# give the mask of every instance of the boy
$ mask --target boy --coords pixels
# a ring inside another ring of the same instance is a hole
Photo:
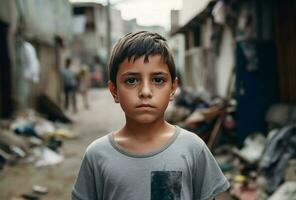
[[[67,111],[69,104],[70,101],[74,109],[72,110],[77,113],[76,96],[77,82],[76,78],[76,74],[72,70],[71,68],[72,64],[72,60],[69,58],[67,58],[65,62],[65,66],[61,71],[62,78],[63,82],[63,88],[65,99],[65,108]]]
[[[212,155],[204,143],[199,137],[192,133],[166,122],[164,118],[164,113],[170,100],[172,100],[177,86],[177,80],[173,58],[164,38],[156,33],[143,31],[135,33],[131,33],[121,38],[114,48],[109,63],[109,81],[108,86],[115,102],[120,104],[125,114],[126,122],[124,127],[107,135],[93,142],[88,148],[83,159],[72,193],[72,200],[211,200],[219,193],[223,192],[229,187],[229,183],[222,173]]]

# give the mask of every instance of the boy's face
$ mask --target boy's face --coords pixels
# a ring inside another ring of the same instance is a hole
[[[117,86],[115,87],[113,83],[109,80],[109,89],[113,96],[116,102],[120,104],[125,114],[127,121],[131,121],[142,124],[152,123],[158,120],[163,120],[165,110],[169,102],[173,97],[173,95],[177,87],[177,79],[172,82],[172,81],[168,66],[164,64],[160,55],[156,55],[152,56],[149,56],[149,62],[144,63],[144,56],[132,62],[132,58],[130,62],[126,59],[120,64],[116,79]]]

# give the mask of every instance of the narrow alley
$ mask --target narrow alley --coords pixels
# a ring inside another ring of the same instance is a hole
[[[87,194],[106,195],[114,200],[214,199],[207,194],[216,195],[215,199],[220,200],[216,187],[221,182],[213,178],[216,171],[223,172],[225,200],[296,200],[296,0],[153,0],[0,0],[0,200],[68,200],[86,148],[93,141],[124,125],[125,117],[120,105],[115,103],[107,88],[109,80],[116,85],[120,72],[128,68],[119,84],[126,85],[134,84],[133,90],[114,91],[116,101],[122,100],[118,93],[132,99],[124,101],[128,106],[133,105],[133,96],[127,92],[136,91],[138,96],[143,96],[143,88],[149,83],[158,90],[147,93],[156,99],[152,103],[144,101],[135,107],[144,111],[155,108],[154,102],[162,104],[167,94],[170,98],[169,106],[165,111],[165,121],[191,132],[203,140],[210,152],[202,151],[213,156],[218,165],[206,162],[199,150],[188,150],[185,155],[195,153],[191,166],[180,151],[203,146],[185,143],[167,157],[181,159],[173,163],[182,167],[164,164],[171,167],[169,171],[158,163],[166,159],[153,160],[146,164],[126,162],[126,165],[117,162],[107,165],[100,155],[96,156],[117,180],[111,185],[120,186],[129,192],[120,192],[119,198],[111,195],[116,190],[98,182],[104,181],[111,176],[101,176],[102,168],[95,169],[97,159],[82,166],[89,166],[87,174],[80,183],[87,189],[77,198],[92,200]],[[134,140],[133,130],[126,130],[127,135],[132,135],[131,140],[119,137],[119,142],[128,141],[123,147],[131,145],[135,152],[146,152],[164,144],[168,137],[163,129],[154,129],[150,123],[145,135],[147,123],[139,133],[148,138],[155,133],[156,137],[146,141]],[[165,177],[163,183],[154,185],[156,197],[152,196],[151,181],[137,191],[140,198],[129,191],[139,188],[138,182],[128,181],[123,175],[140,180],[131,166],[137,166],[141,172],[150,164],[160,165],[156,169],[150,167],[146,180],[153,180],[155,170]],[[185,193],[193,198],[181,196],[183,181],[193,190]],[[102,192],[93,185],[102,185],[111,190]],[[109,154],[108,161],[120,161],[116,156]],[[162,61],[152,62],[154,57],[161,56]],[[170,84],[171,78],[172,88],[159,86]],[[138,123],[127,126],[132,128],[142,124]],[[170,192],[158,192],[162,187]],[[217,166],[215,170],[205,166]],[[95,152],[109,152],[100,149]],[[190,173],[190,177],[185,175],[185,171]],[[176,182],[179,187],[171,187]],[[148,192],[145,198],[142,191]],[[89,179],[98,178],[97,182]],[[180,153],[179,158],[174,152]],[[128,169],[128,173],[121,169]]]
[[[70,111],[68,115],[74,120],[73,126],[68,128],[78,137],[74,139],[64,141],[61,151],[63,152],[64,160],[59,164],[54,166],[41,168],[37,171],[35,166],[31,164],[18,164],[14,166],[7,166],[0,174],[1,178],[0,185],[1,190],[0,195],[0,199],[10,200],[17,199],[23,194],[29,194],[31,191],[33,186],[36,185],[44,186],[48,189],[48,193],[40,198],[44,200],[55,200],[70,199],[70,192],[84,152],[88,144],[96,138],[100,137],[112,130],[118,128],[123,124],[124,120],[122,112],[117,104],[114,103],[109,92],[105,89],[95,89],[90,91],[90,109],[86,110],[83,107],[80,101],[78,103],[78,113],[72,116]]]

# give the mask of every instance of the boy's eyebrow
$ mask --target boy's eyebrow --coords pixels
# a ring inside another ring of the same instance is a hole
[[[123,76],[132,76],[135,75],[133,76],[140,75],[140,73],[138,72],[126,72],[120,75]],[[161,71],[157,72],[152,72],[153,75],[169,75],[169,73]]]
[[[154,72],[151,74],[156,75],[169,75],[169,73],[165,72]]]
[[[141,73],[133,72],[126,72],[120,75],[122,76],[135,75],[139,75]]]

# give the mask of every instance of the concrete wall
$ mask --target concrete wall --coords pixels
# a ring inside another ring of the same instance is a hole
[[[38,49],[39,59],[39,61],[42,67],[41,66],[40,75],[40,83],[39,83],[41,91],[37,91],[39,92],[43,91],[55,101],[57,102],[58,98],[59,98],[58,93],[59,95],[60,84],[58,66],[56,66],[55,48],[45,45],[40,45]]]
[[[17,6],[15,2],[16,1],[6,0],[1,0],[0,13],[0,20],[9,24],[11,28],[15,29],[17,25],[17,19],[18,15],[17,10]]]
[[[111,22],[112,26],[111,27],[111,41],[112,39],[111,46],[113,47],[114,45],[118,40],[120,38],[124,35],[124,22],[121,16],[121,11],[114,9],[111,8],[110,11],[111,18]]]
[[[53,0],[29,0],[31,1],[15,0],[19,3],[20,10],[25,27],[24,32],[27,38],[33,38],[49,44],[54,45],[54,37],[57,35],[61,37],[67,41],[71,40],[71,7],[69,1],[65,0],[51,1]]]
[[[189,43],[189,50],[186,51],[185,64],[183,76],[184,76],[184,84],[189,86],[196,91],[205,89],[213,95],[218,95],[226,98],[227,92],[229,79],[231,75],[234,65],[233,40],[230,29],[227,26],[223,27],[223,31],[220,45],[218,51],[218,55],[211,38],[213,34],[213,26],[212,21],[209,17],[201,26],[200,41],[200,47],[193,47],[193,43],[191,40]]]
[[[101,58],[105,58],[107,61],[107,11],[105,6],[97,6],[95,11],[96,25],[97,34],[98,44],[98,54]]]
[[[213,26],[212,22],[209,17],[202,26],[201,31],[201,46],[209,51],[206,53],[214,53],[214,55],[206,55],[208,56],[213,56],[208,59],[213,59],[215,63],[210,63],[213,61],[208,60],[206,63],[207,71],[207,75],[211,83],[208,82],[207,84],[215,84],[208,88],[214,88],[214,91],[209,91],[215,93],[212,95],[218,95],[226,98],[228,83],[234,64],[234,55],[233,48],[234,50],[233,42],[233,38],[230,29],[226,26],[223,27],[223,31],[220,45],[218,50],[219,54],[218,55],[213,51],[215,51],[211,40],[211,37],[213,33]]]
[[[2,0],[0,8],[0,20],[7,22],[9,26],[8,42],[9,46],[12,76],[12,92],[13,99],[16,103],[15,107],[19,110],[25,108],[33,106],[34,99],[39,92],[44,92],[50,96],[54,101],[58,101],[60,83],[59,76],[58,66],[61,61],[56,54],[55,36],[61,37],[66,46],[71,37],[71,11],[69,2],[66,0],[53,1],[47,0],[32,0],[28,1],[18,0]],[[33,83],[24,79],[23,74],[23,69],[21,66],[19,55],[19,43],[24,40],[29,41],[35,46],[40,64],[40,83]],[[21,28],[21,32],[16,31]]]
[[[75,3],[72,7],[82,7],[93,8],[94,12],[94,21],[95,29],[91,31],[90,30],[81,32],[76,34],[74,40],[73,44],[74,50],[77,55],[81,57],[82,62],[90,63],[94,56],[99,56],[103,61],[107,62],[107,20],[107,7],[101,4],[97,3]],[[110,12],[112,24],[111,31],[111,38],[113,42],[117,41],[119,37],[121,37],[124,33],[124,27],[123,22],[120,11],[110,8]],[[73,17],[83,17],[83,14],[80,15],[76,15]],[[80,21],[74,20],[75,23]]]
[[[181,10],[180,11],[179,22],[181,23],[178,25],[183,26],[188,22],[195,16],[203,10],[204,10],[210,1],[211,0],[183,0],[183,6]]]
[[[185,40],[184,35],[180,34],[178,34],[174,36],[170,38],[169,37],[168,44],[169,46],[172,50],[175,63],[176,67],[180,77],[180,81],[182,81],[185,77]]]
[[[201,47],[195,47],[185,52],[185,62],[184,73],[186,78],[184,80],[184,85],[189,87],[193,89],[193,90],[197,92],[202,91],[205,89],[206,77],[207,73],[206,68],[206,64],[205,49]]]

